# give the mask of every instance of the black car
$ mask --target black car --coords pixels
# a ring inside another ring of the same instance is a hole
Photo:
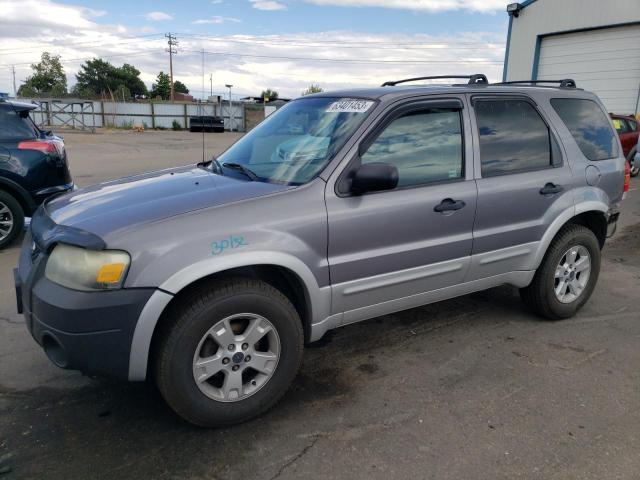
[[[18,235],[23,228],[25,216],[30,217],[39,205],[50,196],[73,189],[74,185],[68,166],[66,150],[62,138],[39,129],[29,116],[29,112],[37,107],[36,105],[11,101],[0,100],[0,250],[10,244]]]
[[[189,130],[192,132],[201,131],[224,132],[224,122],[221,117],[213,116],[189,116]]]

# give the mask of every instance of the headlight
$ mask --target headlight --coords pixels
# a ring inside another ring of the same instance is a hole
[[[116,289],[122,287],[130,262],[129,254],[123,251],[94,251],[59,243],[53,250],[46,263],[45,276],[51,281],[66,287],[78,290],[95,290]]]

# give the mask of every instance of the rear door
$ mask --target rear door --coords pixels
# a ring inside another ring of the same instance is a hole
[[[524,96],[500,95],[472,95],[471,100],[473,111],[472,118],[476,141],[474,147],[478,194],[478,200],[474,230],[473,258],[468,280],[474,280],[519,270],[531,270],[538,243],[551,223],[560,213],[573,205],[571,171],[563,156],[554,132],[533,100]]]
[[[333,296],[332,313],[346,312],[344,323],[421,304],[417,294],[461,283],[466,273],[472,248],[472,230],[477,193],[473,177],[471,144],[468,134],[470,126],[462,95],[434,100],[417,99],[390,109],[348,156],[350,162],[337,179],[329,180],[326,195],[329,229],[329,261]],[[347,189],[349,175],[362,163],[382,162],[397,166],[399,173],[399,184],[394,190],[354,195]],[[459,207],[456,211],[447,207],[455,201]]]

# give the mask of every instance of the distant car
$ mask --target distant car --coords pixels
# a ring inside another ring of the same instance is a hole
[[[30,118],[29,113],[36,105],[16,102],[0,99],[0,249],[9,245],[17,236],[23,227],[25,215],[29,217],[44,200],[56,194],[72,190],[74,185],[68,166],[67,156],[63,139],[49,132],[45,132],[38,128]]]
[[[203,131],[224,132],[224,122],[222,118],[215,116],[189,116],[189,128],[190,132]]]
[[[638,150],[637,147],[640,136],[640,122],[632,116],[619,115],[610,113],[610,117],[619,136],[622,146],[624,155],[630,163],[632,167],[632,176],[637,176],[639,167],[636,161],[634,162],[635,155]]]

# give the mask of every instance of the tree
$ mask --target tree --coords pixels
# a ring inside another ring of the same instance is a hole
[[[312,94],[316,93],[320,93],[324,91],[319,85],[311,84],[306,90],[302,92],[303,96]]]
[[[174,92],[178,93],[189,94],[189,89],[183,83],[178,80],[174,81]]]
[[[273,101],[278,99],[278,92],[269,88],[268,88],[261,93],[261,98],[262,98],[264,102]]]
[[[120,67],[116,67],[108,62],[98,58],[94,58],[85,62],[80,68],[80,70],[76,75],[77,84],[74,87],[74,93],[78,95],[87,96],[95,96],[107,94],[112,94],[117,91],[119,92],[128,91],[130,96],[140,96],[148,94],[147,89],[143,81],[139,77],[140,71],[130,64],[125,64]]]
[[[63,95],[67,93],[67,80],[60,59],[60,55],[52,56],[47,52],[43,52],[41,56],[41,62],[31,65],[34,74],[27,78],[24,84],[19,87],[18,96],[38,96],[46,94],[54,96]]]
[[[140,71],[132,65],[126,63],[121,66],[123,67],[116,68],[116,74],[119,78],[120,84],[128,89],[133,97],[149,95],[145,84],[140,78]]]
[[[170,97],[170,76],[162,71],[160,71],[156,79],[156,81],[152,86],[150,94],[152,98],[159,97],[167,101]]]

